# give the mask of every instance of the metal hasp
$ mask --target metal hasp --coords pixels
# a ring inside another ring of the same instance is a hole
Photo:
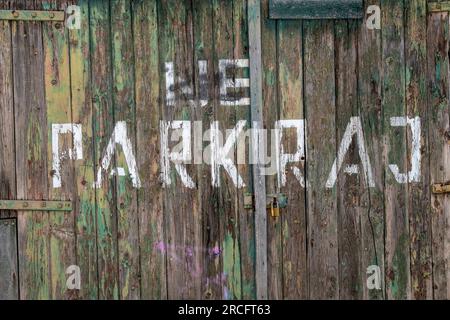
[[[65,11],[50,11],[28,10],[0,10],[0,20],[31,21],[65,21]]]
[[[26,211],[72,211],[72,201],[39,201],[17,200],[0,200],[0,210]]]
[[[269,15],[271,19],[362,19],[364,14],[363,5],[363,0],[269,0]]]
[[[450,182],[446,183],[435,184],[433,185],[432,190],[434,194],[445,194],[450,193]]]
[[[450,11],[450,1],[443,1],[441,2],[429,2],[428,5],[428,12],[432,13],[433,12],[443,12]]]
[[[266,195],[266,209],[270,209],[274,207],[274,204],[280,209],[286,208],[288,204],[288,199],[286,195],[281,193],[277,194],[270,194]],[[244,196],[244,208],[247,209],[254,209],[254,195],[251,193],[245,193]]]

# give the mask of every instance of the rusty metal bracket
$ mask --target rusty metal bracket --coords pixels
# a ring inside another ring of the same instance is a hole
[[[443,12],[450,11],[450,1],[443,1],[441,2],[429,2],[428,5],[428,12],[433,13],[439,12]]]
[[[450,182],[446,183],[435,184],[433,185],[432,190],[434,194],[445,194],[450,193]]]
[[[268,194],[266,197],[266,207],[267,209],[271,209],[273,205],[274,202],[276,202],[278,206],[278,208],[283,209],[281,208],[286,208],[288,203],[288,199],[286,195],[281,193],[277,194]],[[244,193],[244,208],[247,209],[254,209],[254,195],[251,193]]]
[[[0,200],[0,210],[26,211],[72,211],[72,201],[39,201],[17,200]]]
[[[65,21],[65,11],[51,11],[29,10],[0,10],[0,20],[24,21]]]

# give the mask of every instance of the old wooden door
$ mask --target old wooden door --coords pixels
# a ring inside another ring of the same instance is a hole
[[[6,292],[17,298],[19,293],[22,299],[43,299],[69,297],[74,293],[67,290],[65,270],[69,266],[76,263],[75,249],[74,212],[48,208],[54,204],[50,200],[73,200],[76,181],[73,163],[67,153],[72,144],[72,137],[62,134],[59,140],[60,152],[66,152],[66,156],[59,157],[69,169],[62,171],[60,178],[65,181],[64,186],[58,189],[53,188],[51,183],[56,173],[52,148],[52,134],[55,130],[55,124],[72,123],[68,34],[64,24],[63,8],[67,5],[61,1],[47,2],[11,1],[1,3],[2,14],[0,24],[0,89],[1,95],[0,122],[1,138],[0,155],[1,189],[2,207],[14,210],[12,214],[2,212],[2,217],[10,217],[6,220],[1,220],[2,230],[2,271],[2,290],[9,283],[10,288]],[[25,9],[40,10],[26,13]],[[3,268],[5,262],[10,265]]]

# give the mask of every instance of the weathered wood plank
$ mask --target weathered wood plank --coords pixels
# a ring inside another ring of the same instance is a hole
[[[317,299],[322,298],[329,299],[337,299],[339,294],[338,263],[337,207],[336,187],[328,190],[325,186],[329,173],[336,156],[336,131],[335,115],[336,111],[334,71],[334,23],[322,21],[308,21],[303,24],[304,41],[305,85],[304,97],[308,139],[307,156],[307,179],[310,185],[307,193],[308,227],[308,247],[309,281],[310,299]]]
[[[372,166],[372,171],[375,187],[368,189],[366,211],[361,216],[361,245],[363,249],[361,259],[361,267],[363,279],[359,280],[363,283],[363,299],[381,299],[385,296],[384,265],[384,232],[385,228],[384,217],[384,165],[383,117],[381,100],[382,88],[381,77],[382,73],[381,56],[381,30],[371,30],[366,27],[366,20],[359,33],[358,56],[358,92],[360,107],[360,112],[366,144],[366,150]],[[367,270],[368,266],[378,266],[380,270],[380,290],[369,290],[366,283],[368,277]],[[371,0],[365,2],[366,9],[372,5],[380,6],[380,0]]]
[[[201,298],[201,281],[197,274],[201,260],[199,254],[193,254],[194,250],[198,250],[201,240],[198,233],[201,227],[198,223],[200,204],[197,197],[198,186],[196,185],[192,189],[188,188],[182,183],[180,175],[175,171],[175,166],[171,163],[170,172],[171,184],[165,186],[164,199],[164,210],[166,242],[163,247],[167,255],[168,293],[168,299]],[[190,1],[172,1],[158,2],[160,45],[160,63],[161,73],[167,76],[162,78],[161,93],[162,113],[164,121],[173,121],[194,120],[194,105],[188,101],[191,97],[182,90],[186,85],[192,88],[194,71],[192,33],[192,17],[189,11],[191,7]],[[168,71],[165,64],[171,62],[174,66],[174,79],[183,79],[183,83],[177,83],[170,88],[166,88]],[[192,166],[187,166],[187,173],[193,180],[194,184],[198,183]],[[175,96],[171,104],[166,97],[166,89],[174,91]],[[169,142],[174,130],[169,130]],[[173,149],[173,141],[168,148]]]
[[[266,149],[266,154],[271,157],[272,162],[265,166],[273,169],[273,173],[277,172],[276,154],[271,141],[274,141],[274,126],[278,118],[279,111],[277,90],[278,71],[277,62],[277,21],[269,19],[269,0],[263,0],[261,3],[261,40],[254,39],[261,42],[262,68],[262,91],[263,97],[262,106],[263,128],[267,129],[267,141],[265,145]],[[269,216],[265,207],[264,212],[268,216],[267,221],[267,265],[268,287],[268,299],[283,299],[283,260],[281,225],[282,221],[282,217],[274,218]],[[274,174],[265,176],[266,194],[276,194],[279,190],[277,182],[277,176]]]
[[[220,218],[220,239],[222,254],[223,292],[222,299],[239,299],[241,296],[241,271],[238,227],[238,222],[237,193],[243,191],[237,189],[228,173],[222,167],[216,178],[220,181],[220,187],[218,191],[218,211],[214,214],[218,214]],[[234,56],[234,42],[233,25],[234,21],[233,8],[233,2],[220,0],[213,0],[214,33],[213,35],[214,43],[214,65],[219,66],[219,59],[241,58]],[[219,80],[215,84],[215,89],[214,94],[217,99],[214,110],[215,114],[215,121],[218,121],[218,128],[225,140],[227,136],[226,130],[235,127],[237,123],[236,114],[238,106],[230,105],[223,106],[220,102],[220,71],[218,70],[216,78]],[[236,147],[234,145],[228,156],[236,164]],[[234,97],[234,92],[228,92],[227,97]],[[238,77],[236,71],[233,70],[233,79]]]
[[[358,136],[348,136],[347,129],[350,123],[355,117],[359,117],[357,87],[357,49],[358,29],[355,23],[344,21],[340,21],[335,23],[336,71],[337,111],[336,115],[338,156],[342,153],[343,167],[337,169],[337,196],[339,252],[339,298],[347,300],[352,299],[362,299],[363,295],[364,278],[365,272],[361,265],[362,243],[361,216],[366,213],[365,203],[366,199],[366,191],[370,186],[363,162],[367,159],[362,159],[359,150],[361,144],[365,149],[365,141],[359,140]],[[344,168],[355,164],[359,171],[355,174],[346,173]],[[343,149],[343,145],[348,139],[352,140],[347,152]]]
[[[7,21],[0,21],[0,195],[1,199],[15,199],[16,191],[15,164],[14,118],[13,89],[12,53],[11,32],[11,23]],[[0,211],[0,218],[5,218],[16,215],[12,212]],[[1,2],[0,7],[4,9],[8,8],[9,3]]]
[[[283,299],[308,299],[308,284],[306,203],[305,166],[306,159],[303,154],[297,163],[288,164],[286,175],[286,184],[281,183],[279,187],[281,192],[287,195],[288,201],[288,207],[281,210],[282,224],[282,253],[283,259],[282,264],[283,270],[282,274],[283,284]],[[305,119],[303,97],[303,70],[304,64],[303,60],[302,21],[278,21],[278,77],[280,120]],[[281,134],[283,138],[281,142],[286,153],[294,154],[297,150],[298,140],[296,129],[286,129]],[[299,180],[290,168],[294,166],[300,170],[303,181]]]
[[[244,208],[244,192],[252,193],[252,168],[249,163],[249,153],[252,151],[247,148],[240,148],[244,144],[239,144],[237,152],[237,159],[245,158],[245,162],[237,161],[238,172],[246,182],[246,186],[244,188],[237,190],[238,201],[237,206],[238,213],[235,217],[235,222],[234,226],[239,242],[239,258],[241,271],[241,299],[251,299],[256,297],[255,248],[255,222],[253,212]],[[249,54],[250,47],[249,38],[253,32],[248,32],[252,22],[249,13],[251,3],[246,0],[235,0],[233,4],[233,16],[234,26],[233,30],[234,38],[234,45],[233,56],[237,59],[249,59]],[[251,110],[251,106],[241,106],[236,109],[236,120],[247,120],[250,128]],[[235,99],[250,96],[249,89],[243,88],[240,90],[236,90]],[[250,78],[250,70],[246,68],[236,77]],[[241,141],[249,143],[250,137],[247,137]],[[256,83],[255,74],[253,78]],[[252,57],[254,62],[256,57]],[[259,42],[261,38],[259,34]]]
[[[160,144],[159,129],[159,122],[162,117],[159,100],[161,75],[159,68],[158,35],[158,18],[156,1],[133,2],[133,24],[135,64],[136,103],[136,140],[139,147],[136,154],[138,167],[141,171],[141,180],[142,186],[138,193],[138,209],[140,244],[141,278],[141,299],[167,299],[166,272],[166,254],[158,249],[158,244],[164,242],[163,205],[163,191],[159,180],[160,166],[159,148]]]
[[[433,299],[432,278],[431,237],[430,192],[430,158],[428,136],[428,128],[427,73],[427,0],[413,0],[405,2],[406,8],[405,58],[406,62],[406,92],[407,116],[412,119],[420,116],[421,124],[421,134],[418,141],[421,145],[420,181],[408,184],[410,249],[411,283],[411,299]],[[408,128],[407,138],[408,150],[413,150],[417,139],[413,138]],[[436,165],[432,162],[431,166]]]
[[[14,104],[15,119],[17,199],[25,199],[44,200],[48,198],[47,138],[47,118],[45,100],[44,71],[44,57],[42,37],[42,27],[40,23],[16,22],[12,25],[13,50]],[[18,214],[18,237],[20,281],[20,299],[48,299],[52,297],[50,267],[50,248],[49,235],[50,229],[48,213],[38,212],[31,213],[25,211]],[[10,5],[17,9],[39,9],[28,1],[14,1]]]
[[[0,222],[0,300],[16,300],[19,298],[18,283],[19,270],[18,270],[17,247],[17,236],[16,219],[2,219]]]
[[[428,89],[428,109],[429,121],[428,125],[430,160],[430,174],[431,184],[450,181],[450,144],[448,143],[450,127],[449,118],[450,111],[448,106],[450,93],[449,88],[449,39],[449,13],[437,13],[428,16],[427,48],[428,70],[427,80],[429,84]],[[431,211],[430,209],[432,231],[433,287],[435,299],[450,299],[450,274],[449,270],[450,252],[449,230],[450,212],[450,195],[438,195],[432,194],[430,199]]]
[[[44,70],[45,95],[47,112],[46,120],[48,140],[47,155],[49,189],[48,193],[49,199],[70,200],[74,197],[74,167],[73,162],[68,155],[73,148],[73,137],[71,133],[62,134],[55,132],[59,125],[72,124],[71,107],[70,74],[70,66],[67,28],[60,22],[43,23],[43,45],[45,61]],[[50,233],[50,246],[51,290],[53,299],[66,299],[76,297],[77,291],[66,290],[66,267],[76,264],[75,247],[74,216],[73,212],[65,212],[59,214],[49,213]],[[45,10],[64,10],[67,3],[54,1],[41,4]],[[59,152],[53,148],[57,143]],[[54,167],[59,160],[59,168]],[[70,129],[73,133],[73,125]],[[54,178],[59,179],[57,183]]]
[[[127,176],[116,175],[117,218],[119,279],[120,299],[137,299],[140,297],[139,226],[137,207],[137,189],[141,187],[139,182],[132,179],[131,172],[137,168],[131,167],[136,153],[136,110],[134,84],[134,52],[132,32],[131,5],[131,0],[117,0],[111,2],[111,31],[112,47],[113,101],[115,122],[126,121],[126,136],[132,147],[127,155],[125,150],[116,149],[116,168],[125,168]],[[135,172],[139,177],[139,171]]]
[[[222,298],[223,288],[221,261],[222,244],[220,240],[220,219],[218,205],[219,190],[212,187],[211,168],[202,158],[196,161],[194,156],[194,162],[198,168],[198,190],[201,206],[201,220],[202,228],[201,232],[202,238],[201,242],[202,248],[198,253],[202,258],[199,275],[202,279],[202,298],[207,299],[218,299]],[[213,96],[217,67],[213,61],[214,57],[213,28],[214,23],[213,14],[213,1],[193,0],[193,7],[194,62],[196,69],[195,88],[197,108],[194,112],[196,119],[202,120],[200,136],[209,129],[215,117],[214,109],[219,102],[215,100]],[[205,143],[199,144],[194,141],[193,150],[194,154],[203,155],[203,150]],[[199,60],[206,61],[207,65],[206,75],[200,75],[200,69],[198,64]],[[199,107],[200,99],[205,99],[209,102],[204,106]],[[194,139],[200,137],[195,126],[194,131]]]
[[[388,299],[406,299],[410,297],[410,272],[408,220],[407,187],[405,183],[399,183],[390,168],[390,163],[398,166],[400,172],[408,171],[407,160],[406,128],[391,126],[391,117],[402,117],[406,116],[405,99],[405,74],[404,37],[404,3],[381,0],[382,10],[382,46],[383,50],[382,57],[383,72],[382,77],[382,100],[384,131],[385,155],[386,159],[385,168],[385,184],[386,248],[386,282]]]
[[[98,275],[99,299],[117,299],[119,295],[119,282],[118,259],[116,193],[116,185],[114,177],[110,177],[111,168],[106,172],[101,169],[103,156],[114,128],[114,115],[112,99],[112,82],[111,39],[109,19],[109,3],[102,1],[90,2],[90,23],[91,31],[90,46],[91,50],[90,55],[92,78],[93,118],[93,125],[95,162],[97,170],[96,175],[100,171],[102,178],[101,185],[95,187],[97,229]],[[113,155],[110,167],[116,166],[115,155]]]
[[[83,160],[74,162],[75,178],[75,188],[73,200],[76,237],[76,260],[81,272],[81,287],[78,295],[78,299],[98,299],[97,255],[96,230],[95,203],[95,189],[91,188],[94,183],[94,139],[92,125],[93,118],[91,83],[90,79],[91,75],[90,50],[89,45],[90,38],[89,31],[89,0],[79,0],[77,4],[81,10],[81,29],[69,29],[69,42],[71,94],[72,112],[72,122],[81,125],[83,133],[82,139],[83,155]]]

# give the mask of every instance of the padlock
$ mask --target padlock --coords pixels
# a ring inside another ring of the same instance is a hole
[[[279,217],[280,215],[280,211],[277,199],[275,196],[273,199],[273,202],[271,204],[271,216],[275,218]]]

